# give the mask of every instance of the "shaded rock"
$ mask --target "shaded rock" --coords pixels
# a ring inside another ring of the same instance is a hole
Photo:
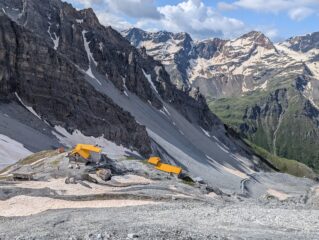
[[[92,177],[88,174],[82,174],[81,176],[81,180],[86,181],[97,184],[99,182],[94,178]]]
[[[139,237],[138,235],[133,233],[130,233],[127,235],[128,239],[135,239]]]
[[[96,172],[97,176],[101,178],[104,181],[109,181],[111,179],[112,175],[112,174],[111,170],[107,169],[101,169]]]
[[[219,188],[208,185],[205,187],[205,188],[208,193],[214,192],[215,193],[218,195],[223,195],[223,193]]]

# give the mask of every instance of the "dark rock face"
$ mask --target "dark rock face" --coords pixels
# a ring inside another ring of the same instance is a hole
[[[41,38],[24,29],[16,24],[5,15],[1,13],[0,18],[0,91],[1,99],[16,100],[15,92],[45,120],[53,125],[61,125],[71,132],[77,129],[81,130],[84,134],[97,137],[102,135],[106,138],[113,141],[118,144],[137,149],[142,154],[146,155],[151,152],[150,141],[144,127],[137,124],[132,116],[117,106],[108,98],[95,91],[92,86],[88,84],[83,73],[76,68],[72,63],[61,54],[59,54]]]
[[[69,4],[60,2],[59,0],[47,1],[34,0],[28,2],[21,14],[27,17],[17,20],[27,28],[32,30],[47,39],[48,43],[52,45],[54,36],[59,39],[57,51],[64,55],[83,70],[87,70],[95,62],[97,66],[93,66],[99,73],[105,76],[112,81],[115,86],[122,91],[126,87],[130,92],[134,93],[146,102],[150,100],[151,104],[161,110],[162,104],[151,88],[143,72],[143,70],[150,74],[155,85],[162,85],[161,95],[164,101],[176,102],[176,106],[187,119],[195,123],[198,123],[206,129],[210,129],[213,122],[220,122],[210,112],[204,98],[198,94],[195,98],[190,97],[188,93],[184,93],[178,90],[171,83],[170,78],[159,62],[156,62],[144,54],[139,52],[124,38],[117,32],[110,27],[106,28],[100,24],[92,9],[88,9],[77,11]],[[182,44],[189,50],[191,47],[189,34],[177,34],[173,36],[177,40],[183,40]],[[172,34],[165,32],[159,32],[156,36],[157,41],[163,41]],[[137,40],[145,34],[142,30],[137,30],[132,32]],[[93,59],[88,59],[87,52],[83,45],[87,42],[92,55]],[[156,73],[155,69],[163,69]],[[48,18],[48,24],[43,24]],[[27,20],[32,18],[37,20]],[[47,34],[49,30],[52,34]]]
[[[198,89],[193,89],[186,91],[176,89],[176,86],[171,82],[170,77],[162,65],[151,57],[147,55],[145,50],[141,49],[141,55],[144,59],[141,59],[141,65],[146,66],[145,69],[147,73],[151,74],[152,79],[160,95],[165,102],[168,102],[174,106],[186,119],[192,123],[197,124],[209,131],[215,126],[223,124],[218,117],[212,113],[207,105],[205,97],[201,95]],[[153,71],[154,68],[157,71]]]
[[[144,42],[149,41],[155,44],[159,44],[160,43],[165,44],[169,42],[174,42],[179,49],[176,53],[172,54],[169,52],[165,53],[163,56],[159,56],[161,51],[155,47],[151,49],[152,52],[147,52],[158,60],[162,59],[166,59],[168,57],[171,59],[169,64],[165,64],[165,68],[171,77],[171,82],[175,84],[179,88],[190,92],[191,86],[188,79],[187,69],[190,67],[190,60],[199,57],[208,59],[214,56],[214,55],[222,46],[226,41],[220,39],[216,39],[199,42],[194,42],[190,35],[186,33],[174,33],[163,31],[151,33],[142,30],[137,28],[133,28],[123,32],[123,34],[128,41],[130,41],[133,46],[138,47]],[[160,47],[165,49],[165,46]],[[155,54],[151,53],[153,52],[154,50]]]
[[[76,129],[81,130],[85,135],[96,136],[101,136],[127,147],[132,147],[144,155],[148,155],[151,151],[150,142],[144,127],[137,124],[132,116],[117,106],[107,97],[98,93],[85,81],[87,77],[85,73],[96,72],[110,80],[121,92],[127,89],[145,102],[149,102],[158,109],[163,108],[162,101],[169,102],[192,123],[197,124],[207,130],[211,130],[214,125],[222,125],[219,119],[211,113],[202,95],[195,91],[184,92],[179,90],[172,84],[169,76],[162,65],[150,57],[143,51],[139,51],[117,32],[110,27],[105,27],[100,24],[92,9],[77,11],[69,3],[64,3],[59,0],[0,0],[0,7],[5,9],[5,13],[1,14],[1,49],[0,91],[2,99],[13,100],[16,93],[48,122],[52,125],[61,125],[71,132]],[[187,48],[191,49],[190,36],[183,34],[175,35],[176,40],[187,39],[183,43]],[[159,93],[160,99],[152,89],[145,74],[149,74]],[[158,37],[158,41],[162,41],[168,33],[162,32]],[[135,32],[136,39],[144,32]]]
[[[141,66],[136,66],[136,59],[139,57],[136,49],[129,44],[121,35],[110,27],[106,28],[100,24],[92,9],[86,9],[78,11],[69,4],[63,3],[59,0],[47,1],[34,0],[25,2],[25,6],[21,11],[20,16],[17,20],[19,24],[23,25],[24,27],[46,39],[47,42],[59,52],[64,55],[81,69],[88,70],[92,62],[96,63],[96,70],[110,79],[118,89],[124,90],[124,83],[123,78],[126,78],[126,86],[130,91],[135,93],[144,100],[149,100],[153,103],[159,105],[158,101],[155,97],[141,69]],[[87,51],[90,51],[92,59],[88,59],[88,55]],[[86,42],[89,49],[84,48]],[[11,3],[4,4],[11,6]]]
[[[226,41],[221,39],[215,38],[211,40],[202,41],[204,42],[199,42],[195,47],[195,54],[194,58],[196,58],[196,56],[198,56],[202,58],[209,59],[213,57],[217,51],[220,51],[225,43],[226,43]]]
[[[142,43],[146,41],[151,41],[155,44],[164,43],[171,41],[175,42],[180,49],[177,53],[172,56],[172,61],[176,64],[176,68],[171,69],[168,66],[166,69],[170,74],[172,78],[172,82],[179,87],[179,80],[183,83],[180,85],[184,88],[189,89],[190,87],[188,83],[187,76],[187,69],[189,66],[190,55],[193,50],[193,41],[189,34],[185,33],[177,33],[175,34],[170,32],[162,31],[151,33],[142,30],[137,28],[133,28],[123,32],[123,34],[126,38],[133,46],[138,47]],[[162,51],[159,49],[153,49],[155,50]],[[173,78],[179,78],[176,80]],[[177,76],[174,75],[177,74]]]
[[[308,117],[312,119],[315,123],[318,128],[319,126],[319,110],[313,106],[313,105],[310,101],[306,101],[304,105],[304,114]]]
[[[306,36],[300,36],[291,38],[287,41],[292,45],[289,47],[295,51],[307,52],[312,49],[319,48],[319,32],[315,32],[315,33],[304,35]]]
[[[239,128],[242,134],[247,136],[258,135],[258,131],[263,131],[267,134],[269,134],[269,145],[270,147],[273,136],[277,125],[279,125],[280,119],[285,112],[288,107],[287,89],[279,89],[272,93],[271,93],[264,99],[258,103],[251,107],[247,107],[245,113],[243,117],[244,122]]]

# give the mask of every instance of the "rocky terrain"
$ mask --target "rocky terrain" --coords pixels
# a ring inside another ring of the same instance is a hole
[[[0,0],[0,239],[304,239],[318,239],[318,190],[317,175],[302,164],[296,165],[297,177],[279,172],[279,168],[251,148],[237,133],[222,122],[210,109],[206,100],[211,100],[211,107],[226,121],[231,120],[239,123],[238,128],[252,139],[267,143],[279,155],[285,155],[282,129],[289,129],[289,147],[296,147],[294,138],[307,133],[308,138],[299,140],[305,145],[305,151],[296,148],[296,156],[303,154],[308,165],[317,163],[316,150],[309,161],[307,147],[317,145],[316,130],[311,131],[319,115],[315,107],[315,74],[311,63],[292,60],[292,54],[299,38],[276,46],[261,33],[253,32],[231,42],[217,39],[194,43],[188,34],[127,32],[130,42],[112,28],[101,25],[92,9],[78,10],[59,0]],[[67,156],[73,147],[80,143],[96,145],[102,148],[103,161],[98,164],[71,164]],[[161,172],[145,161],[150,156],[159,156],[163,162],[182,167],[182,174],[178,176]],[[246,105],[242,120],[238,117],[243,109],[238,105],[235,112],[227,101],[232,97],[236,99],[232,104],[239,104],[247,98],[259,99],[263,105]],[[277,61],[286,64],[284,68],[271,70],[284,80],[279,82],[263,70]],[[215,89],[202,86],[213,79],[220,79]],[[293,116],[294,126],[298,126],[298,134],[285,126],[291,124],[289,116]],[[220,109],[228,110],[233,114],[227,118]],[[290,75],[299,76],[292,85]],[[237,84],[241,85],[240,92],[233,87]],[[300,123],[307,124],[307,128],[302,128]],[[308,54],[308,45],[303,51]]]
[[[146,49],[147,53],[163,63],[173,82],[180,89],[198,88],[208,101],[211,109],[216,114],[225,122],[234,128],[244,137],[275,155],[300,161],[313,168],[318,168],[318,118],[318,85],[319,81],[318,62],[318,33],[309,34],[305,36],[295,37],[281,43],[274,44],[261,32],[250,32],[234,40],[211,39],[200,41],[195,41],[186,33],[177,33],[161,32],[149,33],[137,28],[133,28],[122,33],[134,46]]]
[[[260,192],[260,184],[252,182],[246,186],[254,193],[252,198],[244,194],[228,194],[202,180],[184,179],[159,171],[142,159],[136,159],[129,150],[121,153],[120,149],[114,149],[117,155],[111,155],[98,167],[110,169],[112,173],[111,180],[104,181],[95,173],[96,166],[80,164],[80,168],[69,168],[69,161],[65,154],[54,151],[43,151],[30,156],[0,172],[0,239],[147,239],[315,239],[319,237],[317,229],[319,213],[318,207],[319,187],[317,183],[306,179],[299,179],[283,174],[268,174],[254,178],[257,182],[266,177],[271,178],[274,182],[266,192]],[[11,181],[15,173],[33,173],[33,181]],[[186,170],[182,176],[188,176]]]

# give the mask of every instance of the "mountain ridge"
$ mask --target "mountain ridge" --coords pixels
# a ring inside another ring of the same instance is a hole
[[[0,125],[0,139],[9,139],[23,150],[35,152],[60,146],[71,147],[81,142],[101,145],[106,153],[113,144],[122,145],[128,156],[141,154],[140,159],[156,154],[166,162],[181,166],[187,172],[230,192],[241,192],[241,183],[243,176],[249,178],[249,174],[256,171],[273,171],[272,165],[254,154],[250,147],[225,127],[221,120],[210,111],[205,99],[197,89],[180,90],[172,83],[169,75],[162,64],[146,54],[145,49],[137,49],[111,27],[105,27],[99,23],[92,10],[76,10],[69,4],[63,3],[58,0],[16,0],[12,1],[0,0],[0,8],[5,9],[1,17],[6,20],[0,22],[2,39],[15,39],[15,42],[1,41],[9,46],[0,45],[1,77],[1,89],[6,97],[0,107],[0,116],[4,124]]]
[[[294,159],[305,162],[311,167],[318,166],[319,158],[319,152],[313,149],[313,141],[317,143],[318,130],[317,118],[315,112],[319,105],[318,93],[319,65],[318,33],[292,38],[280,43],[275,44],[261,32],[253,31],[232,40],[211,39],[198,41],[191,40],[189,44],[192,48],[179,47],[170,41],[156,43],[151,40],[139,42],[139,47],[145,47],[148,54],[161,61],[171,76],[173,83],[180,89],[198,88],[208,101],[212,110],[225,122],[236,129],[243,136],[274,154],[278,154],[283,157]],[[293,129],[294,125],[303,126],[302,122],[307,123],[304,131],[296,131],[290,137],[285,128]],[[296,139],[302,139],[306,144],[306,154],[301,153],[303,143]],[[278,92],[285,93],[282,104],[277,98]],[[156,45],[163,47],[163,51],[156,51]],[[288,138],[291,139],[288,145],[284,140]],[[295,120],[294,115],[300,116],[299,120]],[[127,39],[132,40],[126,31]],[[297,152],[292,149],[299,149]]]

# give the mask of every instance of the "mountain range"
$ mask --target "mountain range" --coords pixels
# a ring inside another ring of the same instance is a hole
[[[317,169],[319,168],[319,36],[319,32],[291,38],[279,43],[274,43],[261,32],[252,31],[234,40],[213,39],[194,41],[188,33],[172,33],[164,31],[156,32],[147,32],[137,28],[132,28],[121,33],[137,48],[146,49],[146,52],[164,65],[166,70],[170,74],[172,83],[186,92],[194,88],[199,90],[206,98],[211,110],[227,124],[236,130],[243,137],[272,153],[273,155],[297,160]]]
[[[5,165],[24,157],[33,152],[65,146],[71,147],[78,143],[90,143],[102,146],[106,154],[111,153],[114,145],[126,152],[128,157],[133,155],[143,159],[153,155],[160,156],[164,162],[177,164],[194,177],[198,177],[227,191],[242,193],[249,190],[242,187],[242,180],[250,175],[276,170],[274,166],[265,159],[255,154],[249,146],[231,129],[224,125],[222,121],[210,111],[205,98],[196,88],[185,90],[176,87],[172,77],[161,62],[148,55],[144,48],[140,49],[133,46],[118,32],[110,27],[101,25],[92,9],[77,10],[70,5],[59,0],[0,0],[0,94],[1,98],[0,111],[0,140],[2,155],[1,164]],[[267,190],[266,183],[270,181],[267,176],[257,182],[265,184],[258,189]]]

